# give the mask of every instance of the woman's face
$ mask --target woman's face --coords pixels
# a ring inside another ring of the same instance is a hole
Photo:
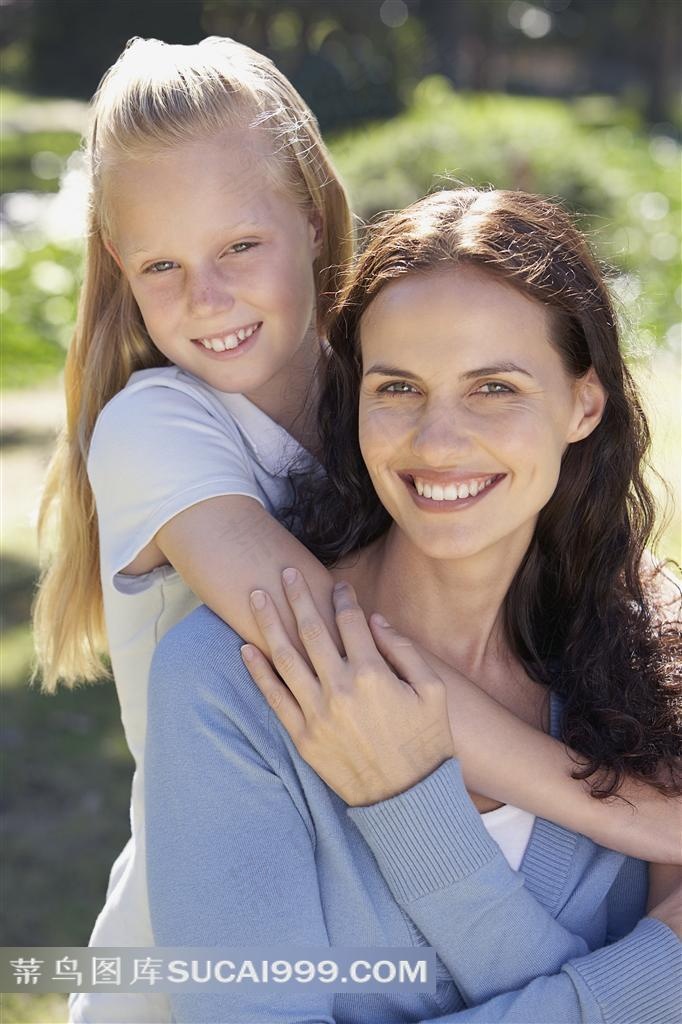
[[[363,370],[359,410],[359,435],[362,454],[379,498],[401,531],[427,556],[438,559],[460,559],[497,547],[502,558],[520,558],[530,542],[538,514],[554,493],[565,447],[587,436],[601,420],[605,399],[603,390],[593,370],[578,381],[568,375],[551,340],[551,319],[547,308],[504,283],[472,267],[462,266],[409,275],[386,286],[363,315],[360,328]]]

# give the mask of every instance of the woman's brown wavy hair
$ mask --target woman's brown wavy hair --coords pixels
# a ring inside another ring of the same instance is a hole
[[[329,565],[385,533],[391,521],[373,488],[359,448],[357,419],[361,369],[359,330],[361,316],[388,281],[449,264],[475,266],[551,309],[554,343],[568,373],[577,378],[593,366],[608,395],[603,421],[587,438],[566,448],[556,491],[539,516],[534,536],[505,599],[505,623],[511,648],[535,680],[552,686],[564,699],[563,740],[582,756],[576,776],[590,779],[595,797],[615,793],[627,773],[670,793],[681,791],[679,728],[682,684],[680,622],[661,621],[654,598],[656,571],[644,572],[646,547],[655,529],[655,505],[643,475],[650,434],[634,384],[620,351],[617,322],[604,279],[585,239],[559,205],[540,197],[511,191],[484,191],[468,188],[435,193],[375,224],[339,299],[327,330],[330,349],[320,408],[326,480],[301,483],[298,490],[299,533],[314,553]]]

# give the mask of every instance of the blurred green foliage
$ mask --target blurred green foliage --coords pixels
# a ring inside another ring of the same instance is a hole
[[[69,131],[48,132],[44,131],[28,132],[15,132],[7,131],[3,134],[2,157],[2,192],[9,193],[28,188],[33,191],[52,192],[58,189],[60,177],[64,169],[67,157],[78,148],[80,140],[78,135]]]
[[[81,257],[80,248],[48,242],[34,234],[29,241],[33,248],[26,244],[27,239],[16,235],[2,241],[3,269],[0,296],[3,318],[1,338],[0,387],[30,387],[55,375],[62,367],[75,320]]]
[[[411,108],[393,120],[345,133],[332,146],[337,165],[348,186],[355,211],[365,219],[380,211],[403,206],[436,187],[449,187],[455,182],[471,185],[521,189],[558,198],[577,214],[597,253],[612,267],[612,285],[625,320],[627,343],[632,354],[645,354],[654,346],[679,345],[681,311],[679,230],[681,209],[679,145],[668,136],[649,135],[642,130],[635,114],[606,97],[591,97],[569,103],[557,100],[513,97],[496,94],[456,94],[444,79],[432,77],[418,85]]]

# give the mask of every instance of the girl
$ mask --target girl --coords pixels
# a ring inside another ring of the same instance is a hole
[[[272,516],[288,497],[287,469],[314,467],[314,368],[319,350],[317,326],[337,288],[337,275],[350,254],[351,224],[347,202],[309,109],[268,59],[230,40],[213,38],[188,47],[134,39],[104,78],[95,97],[88,151],[91,191],[85,278],[77,328],[66,366],[67,425],[49,475],[42,513],[43,526],[53,510],[59,510],[59,536],[54,559],[43,578],[34,616],[44,686],[101,676],[100,650],[108,649],[118,690],[126,737],[136,763],[131,810],[131,840],[113,867],[106,902],[90,940],[99,946],[151,945],[144,867],[143,762],[148,668],[157,639],[198,603],[194,593],[254,640],[259,638],[247,601],[253,585],[274,585],[286,558],[306,567],[321,602],[329,603],[331,584],[324,569]],[[73,1021],[161,1021],[169,1018],[164,997],[96,994],[78,997],[72,1007]]]
[[[510,806],[487,814],[488,802],[468,797],[457,762],[460,695],[450,684],[461,671],[524,721],[573,738],[597,787],[628,772],[679,793],[680,624],[664,623],[639,562],[652,522],[640,468],[646,427],[622,359],[608,295],[584,241],[559,209],[536,196],[469,189],[432,196],[379,224],[342,297],[329,329],[331,354],[320,408],[329,478],[311,483],[303,522],[309,544],[334,565],[337,623],[347,657],[341,658],[299,573],[290,567],[282,575],[310,664],[293,647],[266,592],[254,591],[252,603],[281,680],[252,644],[241,647],[245,663],[262,692],[247,687],[236,635],[206,609],[199,609],[160,643],[152,668],[148,752],[148,869],[152,917],[158,944],[203,944],[250,949],[270,942],[296,959],[298,944],[314,947],[318,959],[334,959],[334,946],[433,946],[439,957],[436,994],[398,991],[372,996],[322,986],[229,985],[219,994],[178,993],[172,1002],[182,1022],[339,1022],[592,1021],[667,1024],[678,1012],[682,904],[680,889],[645,917],[647,867]],[[364,617],[378,608],[407,636],[418,631],[433,653],[423,658],[379,616]],[[514,750],[500,740],[494,752],[504,768]]]
[[[43,578],[36,606],[36,633],[45,688],[102,675],[100,652],[107,648],[119,694],[126,737],[136,763],[131,806],[131,840],[113,867],[106,902],[90,941],[107,946],[152,944],[144,867],[143,765],[148,669],[158,639],[202,600],[249,641],[265,645],[247,597],[256,586],[269,590],[293,639],[296,626],[280,584],[280,571],[293,562],[304,574],[335,637],[329,573],[274,517],[291,498],[289,473],[316,472],[318,444],[315,422],[320,326],[352,246],[348,204],[308,107],[267,59],[232,41],[212,38],[190,48],[135,39],[104,78],[95,98],[88,150],[91,180],[90,224],[79,319],[66,366],[67,425],[48,478],[41,521],[44,530],[56,511],[59,531],[54,558]],[[636,817],[617,807],[599,809],[570,778],[571,762],[558,745],[502,714],[491,727],[519,737],[519,753],[540,744],[547,777],[565,786],[561,819],[614,846],[668,860],[675,835],[654,792],[639,797]],[[73,1021],[163,1021],[169,1013],[164,997],[96,994],[75,999]],[[470,768],[479,765],[481,790],[542,812],[543,794],[524,757],[502,774],[476,750]],[[461,687],[481,704],[480,693]]]

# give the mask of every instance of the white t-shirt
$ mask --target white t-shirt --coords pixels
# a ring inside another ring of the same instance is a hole
[[[534,814],[511,805],[504,805],[498,809],[481,814],[481,819],[489,834],[495,841],[512,869],[518,872],[529,841],[535,820]]]
[[[222,393],[175,366],[138,371],[100,413],[92,436],[88,460],[88,473],[96,501],[99,528],[101,574],[108,643],[126,738],[136,763],[131,802],[131,839],[113,866],[105,905],[98,918],[90,942],[99,946],[154,946],[149,916],[145,870],[143,761],[146,729],[148,675],[155,648],[162,636],[200,603],[174,569],[168,565],[137,577],[120,573],[172,517],[195,504],[212,497],[229,494],[251,496],[273,514],[292,498],[287,469],[312,470],[318,465],[287,432],[242,395]],[[167,998],[157,995],[123,995],[97,993],[73,997],[70,1019],[95,1024],[102,1022],[163,1021],[171,1019]]]

